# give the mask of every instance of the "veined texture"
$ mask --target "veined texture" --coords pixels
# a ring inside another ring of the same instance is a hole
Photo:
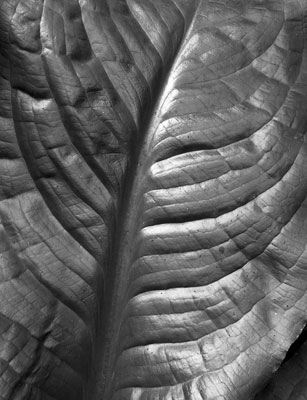
[[[1,238],[0,300],[0,398],[42,400],[242,400],[253,399],[272,376],[306,323],[307,289],[307,183],[306,166],[307,90],[307,3],[303,0],[188,0],[4,0],[0,7],[0,86],[0,197]]]

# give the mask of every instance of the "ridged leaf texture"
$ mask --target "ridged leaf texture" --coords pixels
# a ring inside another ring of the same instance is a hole
[[[307,321],[307,150],[305,138],[307,123],[307,0],[3,0],[0,5],[0,265],[0,400],[251,400],[267,385]],[[296,357],[286,362],[257,400],[301,400],[306,387],[306,356],[298,355],[301,367],[297,368]],[[286,377],[294,381],[281,394],[276,392]]]

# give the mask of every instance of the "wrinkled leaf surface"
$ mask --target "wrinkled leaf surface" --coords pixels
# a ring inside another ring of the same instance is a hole
[[[280,365],[288,349],[306,324],[307,288],[307,213],[306,134],[307,122],[307,3],[303,0],[64,0],[4,0],[0,6],[0,130],[0,217],[1,221],[0,318],[0,399],[63,400],[77,399],[134,400],[242,400],[253,399]]]

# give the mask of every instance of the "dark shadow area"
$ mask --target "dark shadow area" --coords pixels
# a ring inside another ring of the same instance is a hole
[[[291,345],[284,360],[283,359],[282,365],[295,355],[299,350],[302,345],[306,342],[307,342],[307,326],[306,324],[302,332],[295,342]]]

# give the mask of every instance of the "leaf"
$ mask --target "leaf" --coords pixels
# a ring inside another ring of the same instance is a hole
[[[192,0],[65,0],[5,0],[0,8],[1,28],[0,178],[1,258],[0,322],[1,336],[1,395],[3,399],[153,399],[250,399],[267,383],[306,322],[307,289],[305,251],[307,178],[303,168],[306,162],[306,100],[307,94],[306,3],[302,0],[230,0],[226,1]]]

